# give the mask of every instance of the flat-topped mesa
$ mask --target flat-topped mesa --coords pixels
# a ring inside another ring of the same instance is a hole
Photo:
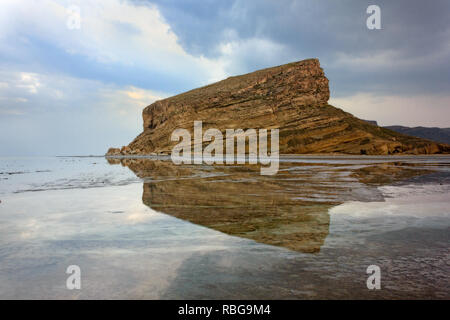
[[[261,70],[241,76],[231,77],[210,85],[189,91],[173,97],[158,101],[145,108],[143,112],[144,130],[156,128],[169,119],[173,122],[184,124],[185,121],[181,119],[181,113],[198,116],[197,120],[211,121],[209,111],[215,110],[215,122],[221,125],[247,118],[250,111],[254,118],[263,118],[269,116],[276,126],[275,113],[284,106],[291,105],[301,106],[312,105],[325,105],[329,98],[329,92],[328,81],[317,59],[312,59]],[[255,113],[257,106],[260,109]]]
[[[143,132],[127,146],[119,150],[121,155],[169,153],[178,142],[171,141],[171,134],[176,129],[186,129],[193,133],[194,121],[203,121],[203,132],[210,128],[216,128],[223,132],[227,129],[279,129],[280,153],[290,154],[313,153],[381,154],[400,153],[439,153],[450,149],[448,145],[440,145],[430,141],[398,134],[368,123],[327,104],[330,95],[328,83],[318,59],[310,59],[265,69],[242,75],[233,77],[165,99],[157,101],[143,110]],[[118,149],[112,149],[106,155],[118,155]]]

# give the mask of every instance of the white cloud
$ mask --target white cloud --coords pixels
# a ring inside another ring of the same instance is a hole
[[[160,94],[156,94],[149,90],[146,90],[132,86],[130,86],[124,90],[122,90],[118,93],[123,94],[127,97],[131,99],[131,101],[135,101],[138,106],[144,107],[157,100],[162,99],[162,96],[165,96]]]
[[[31,114],[37,112],[41,113],[46,112],[50,113],[59,110],[89,114],[93,112],[104,113],[104,119],[120,120],[119,126],[127,126],[137,128],[141,128],[141,113],[143,108],[156,100],[164,98],[168,94],[131,86],[119,86],[112,84],[105,84],[99,81],[83,79],[53,74],[28,73],[6,70],[0,70],[0,77],[6,81],[7,86],[0,86],[0,112],[4,114],[15,115]]]
[[[19,116],[26,114],[24,112],[16,109],[2,108],[0,110],[0,114],[4,115],[8,115]]]
[[[0,70],[0,78],[4,79],[10,85],[0,89],[0,134],[3,154],[102,154],[111,146],[121,146],[127,144],[142,131],[142,109],[147,105],[166,96],[166,94],[133,86],[120,86],[113,84],[107,84],[94,80],[83,79],[55,74],[46,74],[34,73],[32,78],[24,77],[27,81],[31,79],[39,81],[40,85],[36,93],[30,92],[29,88],[21,85],[23,77],[22,72],[5,70]]]
[[[177,36],[155,5],[137,5],[118,0],[81,0],[77,1],[51,0],[6,0],[0,4],[3,21],[0,21],[0,34],[16,39],[22,43],[28,43],[29,39],[36,37],[45,43],[51,44],[70,54],[83,56],[102,65],[119,64],[125,67],[136,67],[144,71],[176,77],[202,79],[192,82],[199,86],[223,79],[229,75],[252,71],[257,65],[269,66],[297,59],[286,46],[264,38],[241,39],[234,29],[223,30],[224,40],[217,48],[216,58],[207,58],[201,55],[195,56],[187,53],[179,43]],[[73,18],[73,12],[68,9],[76,5],[80,12],[80,28],[68,28],[68,24]],[[5,49],[12,54],[23,55],[12,43],[4,43]]]
[[[137,135],[142,128],[142,109],[152,103],[168,96],[167,94],[152,91],[132,86],[121,87],[113,86],[101,86],[98,91],[97,102],[96,106],[98,109],[105,110],[105,118],[109,118],[114,123],[118,126],[123,126],[136,131]]]
[[[75,55],[81,55],[102,64],[117,63],[126,66],[137,66],[143,70],[151,70],[171,74],[183,72],[187,74],[195,71],[205,75],[205,83],[214,79],[220,79],[226,76],[221,64],[214,60],[188,54],[178,42],[178,38],[164,19],[156,7],[151,5],[137,6],[126,1],[112,0],[82,0],[74,2],[70,1],[44,0],[37,1],[29,0],[3,0],[0,4],[0,39],[9,36],[15,39],[18,35],[26,42],[28,37],[37,37],[60,48],[68,53]],[[68,20],[73,18],[68,8],[76,4],[80,9],[80,28],[67,28]],[[8,42],[3,49],[13,53],[15,49],[12,44]]]
[[[224,30],[224,37],[226,40],[218,45],[217,49],[218,63],[228,74],[241,74],[244,72],[256,71],[248,68],[256,66],[254,64],[269,67],[274,65],[286,63],[288,61],[298,60],[298,57],[293,54],[287,47],[270,39],[256,37],[245,39],[241,39],[233,29]]]
[[[3,81],[3,85],[0,85],[0,114],[17,115],[22,115],[26,113],[26,104],[32,96],[37,96],[39,91],[38,91],[42,84],[37,73],[14,72],[7,70],[0,70],[0,76]]]
[[[38,92],[38,88],[42,85],[41,84],[37,75],[37,74],[33,73],[29,73],[21,72],[19,75],[19,80],[17,84],[15,85],[19,88],[23,88],[25,89],[30,93],[35,94]]]

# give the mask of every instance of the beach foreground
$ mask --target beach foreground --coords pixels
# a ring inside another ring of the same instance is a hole
[[[450,261],[450,156],[373,157],[287,156],[280,158],[280,170],[276,176],[260,176],[258,166],[240,165],[229,166],[175,165],[168,158],[108,159],[101,157],[22,158],[0,158],[0,298],[5,299],[358,299],[449,299]],[[81,290],[68,290],[66,268],[75,264],[81,268]],[[375,264],[381,268],[381,290],[368,290],[366,268]]]

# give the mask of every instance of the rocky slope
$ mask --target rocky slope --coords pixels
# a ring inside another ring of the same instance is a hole
[[[172,132],[179,128],[188,129],[192,134],[194,121],[203,121],[203,132],[210,128],[217,128],[224,133],[226,129],[266,129],[279,128],[280,144],[280,154],[326,153],[365,154],[425,154],[446,153],[450,152],[450,146],[433,142],[423,139],[404,135],[366,122],[328,104],[329,94],[328,81],[317,59],[310,59],[261,70],[244,75],[233,77],[153,103],[143,110],[143,132],[128,145],[119,149],[111,148],[106,155],[125,155],[163,153],[169,153],[176,142],[170,142]]]

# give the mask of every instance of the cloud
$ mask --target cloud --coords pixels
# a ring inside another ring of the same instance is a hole
[[[38,89],[41,85],[38,78],[36,74],[30,73],[20,72],[20,77],[19,84],[17,84],[17,87],[21,88],[25,88],[29,93],[36,94],[38,91]]]
[[[332,102],[356,115],[389,124],[433,125],[450,126],[448,114],[450,79],[450,27],[448,23],[449,1],[436,0],[431,3],[401,0],[396,1],[378,0],[382,16],[382,30],[372,32],[366,28],[366,9],[370,2],[357,0],[313,0],[259,1],[177,0],[134,1],[116,0],[1,0],[0,5],[0,141],[3,154],[71,154],[102,153],[110,146],[125,145],[141,131],[141,109],[156,100],[234,75],[306,58],[318,57],[330,82]],[[74,17],[73,4],[80,10],[80,28],[71,28]]]
[[[0,89],[0,143],[2,147],[0,154],[10,154],[21,155],[25,154],[46,155],[102,154],[112,145],[121,146],[126,144],[139,134],[142,126],[141,114],[143,107],[166,96],[166,94],[132,86],[121,87],[114,84],[106,84],[100,81],[50,74],[25,74],[19,71],[0,70],[0,77],[8,82],[8,86]],[[33,89],[38,82],[38,89]]]
[[[125,145],[141,131],[142,124],[141,113],[143,108],[158,99],[226,77],[221,64],[204,56],[188,54],[178,43],[178,39],[155,6],[137,7],[126,1],[111,0],[95,1],[77,1],[81,19],[78,28],[70,28],[73,11],[73,2],[48,0],[36,1],[5,1],[0,2],[0,142],[2,146],[1,154],[103,154],[108,147]]]
[[[371,92],[378,94],[426,94],[447,92],[450,85],[450,26],[448,22],[449,2],[445,0],[435,0],[432,4],[421,1],[397,0],[398,1],[380,0],[376,3],[381,7],[382,29],[374,31],[366,29],[367,9],[371,1],[350,0],[337,1],[329,0],[304,0],[300,1],[288,0],[283,2],[264,0],[254,1],[238,0],[221,2],[217,9],[213,8],[213,1],[198,3],[190,0],[179,6],[177,1],[157,0],[157,5],[187,51],[193,53],[201,53],[208,57],[217,57],[217,48],[228,42],[227,35],[223,30],[232,29],[235,38],[241,45],[251,43],[251,39],[262,39],[267,42],[275,44],[289,54],[276,54],[267,56],[264,48],[255,46],[253,52],[253,59],[245,63],[240,60],[236,64],[241,70],[250,65],[256,69],[269,65],[277,65],[296,60],[314,57],[319,58],[330,81],[332,94],[339,96],[353,95],[359,92]]]
[[[288,61],[296,60],[294,56],[287,47],[268,39],[260,38],[238,39],[231,39],[218,44],[217,51],[218,60],[227,74],[237,75],[254,71],[261,68],[274,66],[273,61],[281,60]],[[257,57],[254,56],[257,52]]]
[[[18,0],[5,2],[0,5],[5,18],[0,24],[1,41],[6,44],[0,52],[4,61],[33,68],[37,72],[50,71],[67,73],[92,79],[113,82],[120,81],[120,75],[129,79],[128,84],[134,85],[138,79],[142,87],[153,87],[155,80],[142,81],[142,77],[157,77],[167,84],[172,80],[176,84],[166,89],[170,91],[186,90],[191,84],[201,85],[226,76],[220,64],[201,55],[188,54],[179,43],[176,35],[155,6],[151,5],[143,7],[135,6],[126,1],[112,0],[90,1],[78,1],[76,7],[80,13],[79,28],[70,28],[69,20],[77,18],[70,9],[74,6],[68,1],[43,0],[39,1]],[[123,70],[130,71],[124,75]]]

